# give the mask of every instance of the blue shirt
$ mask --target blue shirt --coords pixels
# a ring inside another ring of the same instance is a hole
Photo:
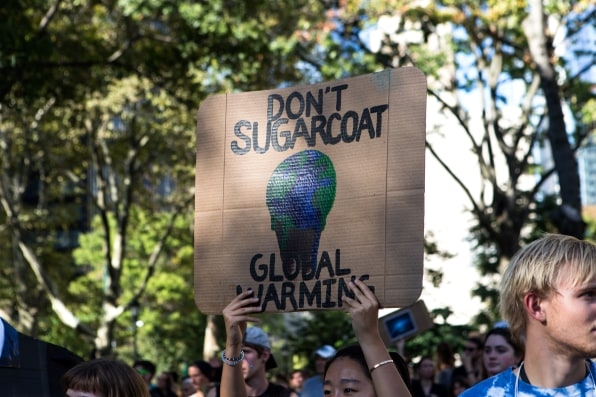
[[[593,378],[596,377],[596,365],[590,361],[589,372],[583,380],[578,383],[569,386],[558,388],[543,388],[532,385],[518,378],[511,368],[478,383],[463,392],[460,397],[531,397],[596,397],[596,385]],[[517,394],[515,390],[516,383],[517,379]]]

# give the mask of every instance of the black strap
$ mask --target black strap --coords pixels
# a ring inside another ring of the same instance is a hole
[[[520,371],[519,375],[521,379],[525,382],[529,384],[531,384],[531,383],[528,378],[525,370],[525,366],[522,365],[520,369]]]

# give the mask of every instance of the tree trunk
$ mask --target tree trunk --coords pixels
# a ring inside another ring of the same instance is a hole
[[[561,205],[551,216],[554,223],[561,233],[574,236],[580,239],[584,237],[585,224],[582,219],[581,210],[580,184],[577,160],[569,142],[554,68],[551,61],[554,51],[552,47],[552,38],[547,37],[542,0],[530,0],[530,12],[523,24],[524,32],[528,41],[529,49],[537,71],[541,79],[541,87],[546,100],[548,115],[548,126],[547,135],[549,139],[553,158],[559,181],[561,201]]]
[[[206,325],[204,342],[203,355],[204,359],[208,360],[216,356],[220,348],[217,342],[217,337],[216,339],[217,332],[217,328],[214,315],[208,315]]]

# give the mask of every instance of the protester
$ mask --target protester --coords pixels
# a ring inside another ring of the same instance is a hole
[[[344,395],[347,389],[349,395],[360,392],[364,395],[369,395],[370,392],[375,390],[374,384],[372,390],[368,385],[372,380],[370,369],[367,364],[363,349],[358,343],[341,348],[332,359],[328,361],[327,370],[337,361],[342,371],[347,371],[349,377],[341,378],[343,373],[339,375],[339,381],[340,387],[328,391],[327,393],[333,395]],[[396,367],[406,386],[410,384],[410,376],[408,366],[402,356],[396,352],[390,352],[389,355],[393,361],[393,365]],[[344,360],[344,363],[339,364],[339,360]],[[342,383],[346,384],[342,390]],[[333,381],[327,381],[332,385]],[[324,376],[328,375],[326,370]],[[335,382],[339,382],[337,378]],[[333,375],[329,374],[330,378]],[[364,385],[364,387],[359,386]]]
[[[595,322],[596,318],[596,245],[570,236],[547,234],[520,249],[514,256],[502,276],[500,292],[500,307],[502,316],[508,324],[515,340],[525,340],[524,361],[515,369],[509,369],[485,380],[463,392],[461,396],[575,396],[596,397],[596,365],[589,359],[596,356]]]
[[[448,397],[448,390],[435,381],[435,364],[431,357],[426,356],[421,358],[420,362],[417,365],[417,378],[411,381],[412,397]]]
[[[483,343],[481,337],[474,335],[469,335],[464,342],[463,350],[460,354],[462,364],[454,369],[452,376],[452,378],[458,377],[465,378],[469,385],[473,385],[483,379]]]
[[[271,382],[267,379],[267,370],[277,367],[275,359],[271,352],[271,345],[268,335],[260,328],[253,326],[247,328],[247,322],[258,322],[258,318],[250,315],[261,311],[260,307],[253,305],[259,301],[252,290],[247,290],[233,299],[223,311],[223,315],[226,327],[226,347],[222,354],[223,365],[221,378],[220,397],[295,397],[296,395],[289,389]]]
[[[119,360],[109,359],[95,359],[78,364],[69,370],[63,375],[62,380],[63,389],[66,397],[151,397],[145,381],[142,378],[134,369],[125,363]]]
[[[352,394],[381,397],[410,396],[408,368],[402,358],[397,354],[389,354],[380,336],[378,325],[378,313],[379,305],[376,297],[369,287],[362,281],[356,279],[347,285],[354,294],[354,299],[344,296],[342,302],[352,319],[352,326],[358,342],[358,346],[352,346],[339,350],[332,360],[328,362],[324,377],[324,396],[344,396],[348,390]],[[362,353],[354,354],[354,350]]]
[[[145,382],[149,391],[155,387],[152,383],[152,380],[156,372],[156,365],[152,362],[148,360],[136,360],[133,364],[133,368],[139,373]]]
[[[214,373],[214,369],[208,362],[201,360],[197,360],[190,364],[188,368],[188,376],[191,380],[195,389],[195,393],[190,397],[214,397],[217,393],[217,384],[213,381]]]
[[[325,377],[325,394],[336,395],[336,389],[340,394],[345,388],[356,387],[356,383],[374,396],[382,397],[407,396],[411,395],[405,382],[398,371],[393,361],[380,336],[378,328],[378,301],[370,289],[362,281],[356,280],[348,284],[350,289],[354,294],[354,299],[344,296],[342,302],[352,319],[353,328],[363,352],[365,367],[364,371],[361,365],[346,357],[340,357],[328,365]],[[247,322],[259,322],[258,318],[252,315],[261,311],[260,307],[255,305],[259,300],[250,289],[236,296],[223,311],[227,331],[221,387],[221,397],[236,397],[259,396],[258,390],[250,390],[245,383],[245,367],[239,368],[247,353],[243,353],[242,342],[244,333],[254,327],[247,328]],[[347,384],[342,378],[349,370],[352,376]]]
[[[176,388],[176,383],[173,378],[171,373],[167,372],[161,372],[157,377],[156,385],[150,392],[151,397],[177,397]]]
[[[516,367],[523,360],[523,346],[513,340],[509,329],[502,327],[492,329],[486,334],[484,342],[484,348],[483,359],[485,372],[487,377],[493,376],[500,372],[512,367]]]
[[[181,397],[189,397],[193,395],[196,391],[196,389],[190,377],[184,377],[180,385],[180,393]]]
[[[314,351],[315,375],[305,380],[301,394],[302,397],[323,397],[323,376],[326,364],[336,353],[336,349],[330,345],[323,345]]]
[[[305,380],[307,377],[305,371],[300,369],[295,369],[290,372],[289,379],[289,385],[292,390],[297,393],[298,396],[301,396],[301,394]]]
[[[445,341],[441,341],[437,346],[435,353],[436,358],[437,370],[435,381],[445,389],[449,391],[449,395],[451,395],[450,388],[451,390],[452,384],[453,372],[455,368],[455,358],[452,345]]]

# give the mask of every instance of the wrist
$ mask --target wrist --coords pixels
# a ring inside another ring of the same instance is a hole
[[[229,366],[235,367],[236,366],[241,363],[245,356],[244,350],[240,350],[240,352],[238,356],[231,356],[231,357],[226,354],[226,350],[225,349],[222,353],[221,358],[223,363]]]

